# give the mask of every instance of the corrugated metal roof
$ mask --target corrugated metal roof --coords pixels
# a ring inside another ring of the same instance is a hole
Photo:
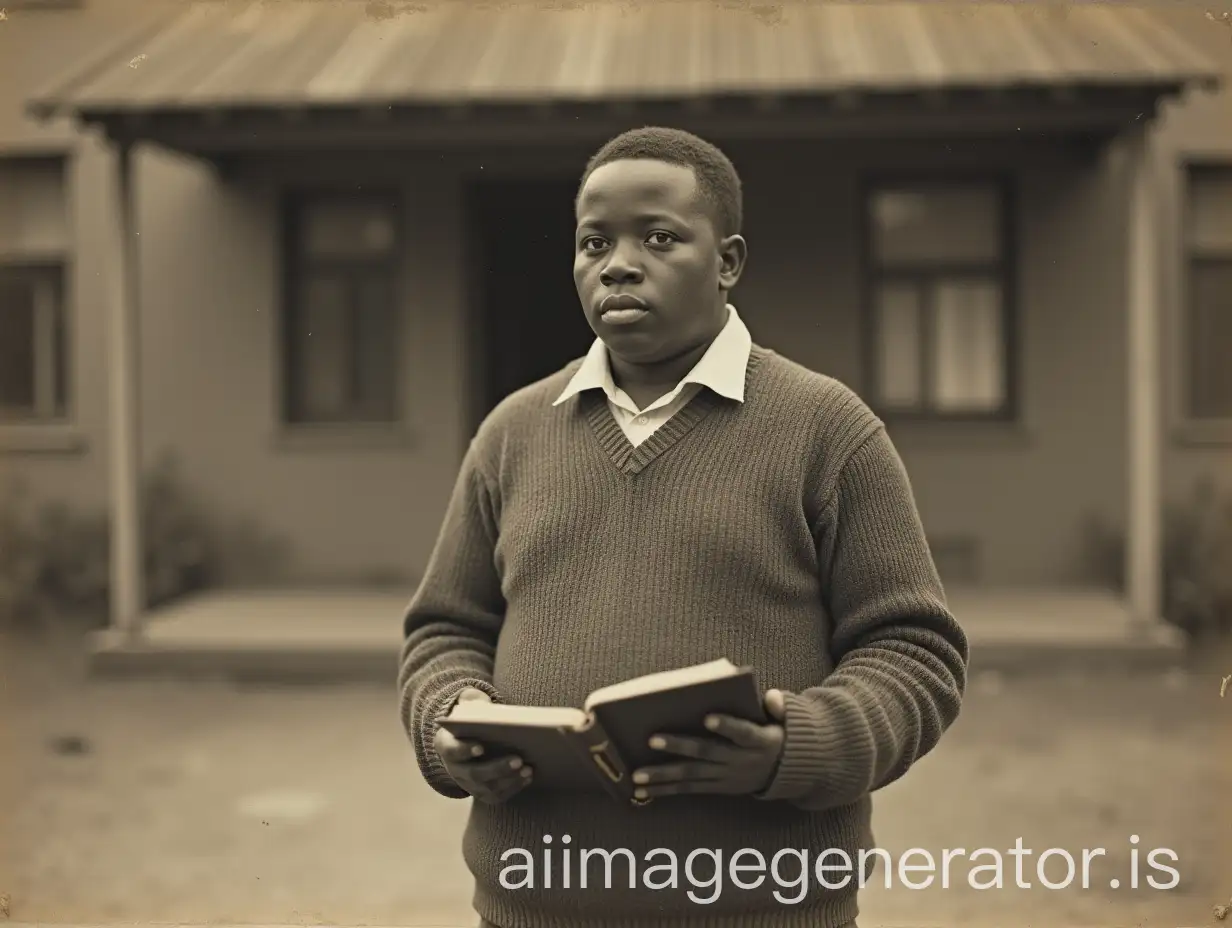
[[[761,7],[738,0],[525,4],[345,2],[304,0],[246,3],[197,1],[129,53],[66,81],[35,102],[76,111],[187,110],[228,106],[547,101],[665,98],[699,95],[793,94],[981,87],[1166,86],[1218,78],[1219,70],[1161,19],[1156,10],[1108,3],[1054,5],[1013,3],[776,3]]]

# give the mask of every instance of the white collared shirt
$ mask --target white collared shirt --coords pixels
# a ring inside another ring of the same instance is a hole
[[[728,304],[728,321],[702,357],[672,391],[640,410],[627,393],[616,385],[612,375],[608,351],[601,338],[595,340],[581,365],[553,405],[558,405],[584,390],[603,389],[614,418],[634,446],[638,446],[687,404],[702,387],[707,387],[721,395],[743,403],[746,372],[752,344],[751,335],[733,306]]]

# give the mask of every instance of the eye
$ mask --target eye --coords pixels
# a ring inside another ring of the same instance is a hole
[[[668,232],[659,230],[651,233],[647,240],[652,244],[662,246],[669,245],[677,241],[677,237]]]
[[[599,250],[606,244],[603,238],[596,236],[590,236],[583,239],[580,244],[583,251],[592,252]]]

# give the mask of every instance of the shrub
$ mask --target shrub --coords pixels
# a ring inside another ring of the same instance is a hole
[[[105,626],[109,613],[111,540],[107,512],[76,509],[60,501],[36,502],[15,483],[0,500],[0,624],[30,628],[63,619]],[[276,572],[286,551],[251,525],[224,526],[214,519],[200,499],[186,489],[174,459],[166,454],[146,476],[141,487],[141,513],[146,607],[154,607],[234,579],[242,565],[250,580]]]
[[[99,514],[79,512],[59,501],[36,505],[19,484],[10,485],[0,505],[0,616],[7,627],[41,625],[54,618],[100,617],[107,615],[109,539],[106,518]]]
[[[1232,638],[1232,495],[1220,491],[1212,480],[1203,479],[1188,494],[1165,507],[1163,529],[1163,583],[1164,617],[1195,642]],[[1092,519],[1088,527],[1089,550],[1094,569],[1100,580],[1123,592],[1126,588],[1124,556],[1126,543],[1123,530],[1110,528],[1103,520]]]

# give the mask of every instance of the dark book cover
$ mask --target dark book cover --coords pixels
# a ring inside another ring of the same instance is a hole
[[[633,795],[632,773],[640,767],[671,762],[676,755],[649,748],[649,739],[656,734],[715,737],[703,727],[704,718],[711,713],[728,714],[763,724],[768,720],[753,670],[722,660],[633,679],[594,691],[583,708],[519,706],[499,703],[471,702],[458,704],[440,724],[457,738],[484,743],[487,757],[519,755],[535,772],[531,788],[592,791],[600,788],[618,800],[642,805]]]
[[[606,740],[601,733],[593,731],[593,721],[578,710],[541,709],[537,707],[507,707],[511,709],[539,709],[533,713],[522,712],[516,713],[486,712],[480,717],[466,710],[475,704],[461,704],[465,706],[441,720],[441,726],[459,739],[480,743],[486,748],[482,759],[518,756],[534,770],[533,785],[537,788],[560,790],[592,790],[599,785],[596,778],[597,766],[590,756],[588,745],[597,739],[601,743]]]
[[[719,738],[704,727],[704,718],[711,714],[726,714],[763,724],[767,721],[761,695],[753,672],[746,669],[738,675],[724,677],[675,689],[648,693],[596,704],[590,710],[613,743],[631,772],[643,767],[672,762],[678,756],[649,747],[649,739],[657,734],[710,738]]]

